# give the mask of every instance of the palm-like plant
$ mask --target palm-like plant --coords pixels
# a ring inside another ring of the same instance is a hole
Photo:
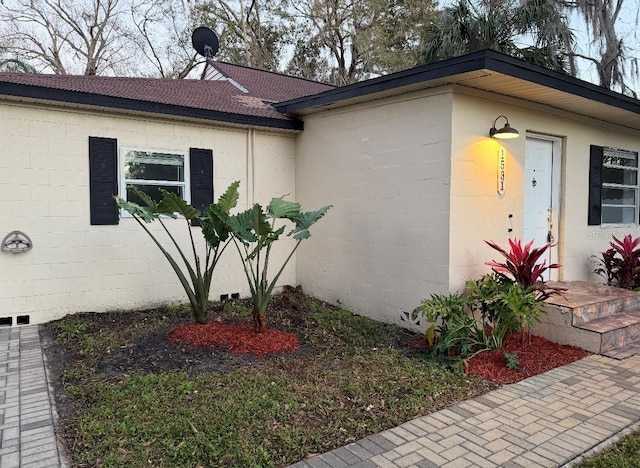
[[[226,222],[233,237],[234,242],[242,260],[253,301],[253,308],[252,313],[255,330],[260,333],[266,330],[266,315],[267,307],[275,285],[287,264],[302,241],[310,237],[309,228],[319,220],[328,210],[332,206],[326,206],[317,211],[309,212],[301,212],[301,207],[299,203],[288,201],[281,197],[272,199],[265,212],[260,204],[256,204],[248,210],[226,218]],[[285,230],[285,224],[277,227],[276,222],[287,221],[293,222],[295,226],[287,235],[293,238],[296,242],[293,248],[273,278],[269,278],[268,270],[271,251],[274,243],[281,238]]]
[[[23,60],[17,57],[7,57],[9,52],[7,47],[0,46],[0,72],[27,73],[35,73],[35,69],[29,64]]]
[[[513,0],[492,0],[476,2],[469,0],[459,0],[454,4],[442,10],[439,20],[428,27],[423,40],[423,48],[419,61],[420,65],[439,61],[481,50],[489,49],[522,59],[540,66],[563,72],[573,71],[572,52],[574,40],[566,19],[555,0],[526,0],[520,3]]]
[[[35,73],[35,69],[30,65],[23,61],[15,58],[9,58],[0,60],[0,71],[4,72],[21,73]]]
[[[116,197],[117,205],[131,214],[162,252],[178,277],[188,297],[196,323],[206,323],[209,295],[213,272],[230,239],[230,234],[225,219],[236,205],[239,197],[238,191],[239,181],[232,183],[224,194],[219,198],[218,202],[207,207],[204,213],[190,205],[176,194],[160,189],[163,198],[158,202],[134,187],[133,190],[142,201],[144,206]],[[193,265],[164,221],[167,217],[175,219],[179,216],[186,222],[188,230],[193,259]],[[184,274],[179,264],[145,224],[158,220],[171,242],[175,246],[189,277]],[[206,243],[204,262],[201,260],[193,235],[192,224],[194,220],[199,221]]]

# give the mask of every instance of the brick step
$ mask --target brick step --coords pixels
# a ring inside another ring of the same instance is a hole
[[[547,303],[571,312],[572,318],[572,325],[578,326],[584,323],[614,315],[625,313],[626,311],[640,309],[640,293],[600,284],[593,284],[581,282],[557,283],[549,282],[550,286],[565,287],[566,291],[547,300]]]
[[[637,310],[640,306],[640,295],[635,295],[622,298],[611,299],[606,298],[596,303],[580,307],[573,309],[573,324],[577,326],[601,319],[605,319],[609,317],[628,313],[629,310]]]
[[[541,322],[533,327],[533,332],[554,342],[576,346],[596,354],[607,354],[613,357],[634,354],[640,346],[640,293],[604,285],[578,281],[551,283],[549,285],[565,289],[562,293],[553,296],[545,301],[545,313],[541,318]]]
[[[605,353],[628,345],[635,342],[640,341],[640,309],[636,309],[592,320],[578,324],[574,324],[574,327],[596,333],[600,335],[600,353]]]
[[[602,353],[602,355],[612,358],[620,360],[637,355],[640,355],[640,341],[636,341],[638,342],[633,342],[621,347],[608,351]]]

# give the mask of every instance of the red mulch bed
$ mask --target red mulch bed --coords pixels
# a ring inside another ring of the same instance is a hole
[[[571,346],[557,344],[538,336],[531,336],[531,343],[525,335],[525,345],[522,344],[522,335],[518,333],[508,335],[503,342],[504,349],[508,352],[517,354],[521,366],[521,370],[509,370],[506,366],[506,362],[502,350],[494,350],[482,352],[469,360],[469,364],[466,372],[481,378],[485,378],[499,384],[513,383],[586,357],[590,353]]]
[[[256,333],[252,324],[226,324],[215,322],[210,322],[205,324],[189,324],[177,327],[170,332],[167,338],[168,343],[185,343],[197,348],[224,348],[235,354],[243,354],[250,353],[260,357],[273,354],[294,353],[300,346],[300,342],[296,335],[274,329],[268,329],[262,333]]]

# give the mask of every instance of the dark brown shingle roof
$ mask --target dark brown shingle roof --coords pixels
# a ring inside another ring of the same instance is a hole
[[[217,64],[221,70],[247,89],[250,93],[244,94],[229,82],[186,79],[129,78],[121,77],[55,75],[14,73],[0,73],[0,94],[19,95],[11,84],[22,87],[38,88],[42,92],[35,96],[24,97],[42,97],[48,94],[53,100],[75,102],[71,97],[77,92],[83,104],[106,105],[115,108],[119,107],[118,102],[133,101],[142,106],[147,106],[151,112],[162,113],[163,105],[169,105],[174,111],[176,107],[196,110],[200,114],[204,115],[202,111],[211,111],[218,115],[231,114],[232,120],[242,124],[242,116],[253,117],[246,122],[255,124],[259,119],[287,121],[291,119],[274,109],[268,104],[297,98],[322,92],[333,88],[328,85],[270,72],[218,62]],[[104,104],[114,97],[112,105]],[[209,119],[216,120],[215,116],[208,116]],[[180,112],[167,112],[174,115]]]

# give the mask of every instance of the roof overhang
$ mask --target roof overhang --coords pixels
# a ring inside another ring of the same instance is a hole
[[[80,108],[105,109],[150,115],[167,118],[171,117],[184,119],[217,122],[227,125],[245,127],[263,127],[277,129],[299,131],[303,130],[303,122],[296,118],[282,119],[247,115],[216,111],[204,109],[145,101],[77,91],[54,89],[46,87],[6,82],[0,82],[0,97],[6,97],[13,100],[20,99],[47,104],[57,104],[67,106],[76,106]]]
[[[300,116],[328,109],[347,106],[376,99],[422,90],[450,85],[457,85],[536,103],[635,130],[640,130],[640,101],[561,73],[556,72],[489,50],[485,50],[437,63],[423,66],[331,90],[315,95],[279,103],[273,107],[287,114]]]

